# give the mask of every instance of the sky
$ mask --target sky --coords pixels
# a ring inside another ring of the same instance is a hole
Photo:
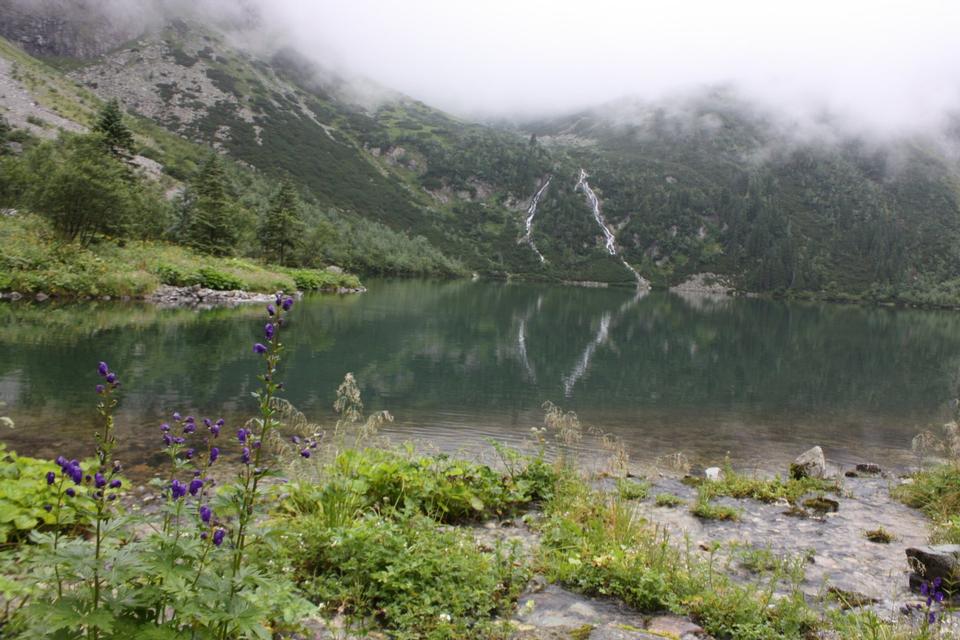
[[[960,104],[960,0],[917,0],[894,2],[879,0],[716,0],[703,2],[690,0],[549,0],[258,0],[276,29],[307,54],[338,71],[360,74],[440,108],[463,115],[492,117],[531,116],[562,113],[628,96],[653,99],[710,85],[733,84],[748,97],[785,109],[813,114],[826,111],[870,127],[898,129],[929,126],[947,109]]]

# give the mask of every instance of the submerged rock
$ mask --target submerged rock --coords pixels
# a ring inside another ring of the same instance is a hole
[[[826,474],[826,462],[823,450],[820,446],[815,446],[798,456],[790,466],[790,476],[796,479],[809,478],[824,478]]]
[[[882,474],[882,469],[878,464],[872,463],[861,463],[857,464],[855,468],[856,472],[866,474],[878,475]]]

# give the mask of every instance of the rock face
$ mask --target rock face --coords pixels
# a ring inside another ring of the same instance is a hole
[[[815,446],[799,456],[795,460],[790,466],[790,476],[796,479],[808,478],[824,478],[826,473],[826,462],[823,450],[820,446]]]
[[[116,8],[123,8],[121,3],[89,0],[0,0],[0,34],[33,55],[70,57],[91,59],[103,54],[123,42],[137,36],[144,25],[135,11],[108,12],[108,5],[114,4]]]
[[[910,586],[919,589],[919,585],[925,580],[929,581],[940,578],[948,589],[952,589],[960,585],[960,545],[933,545],[929,546],[907,548],[905,552],[913,573],[910,577]]]
[[[721,468],[717,467],[708,467],[704,472],[706,479],[713,482],[720,481],[723,477],[723,472]]]

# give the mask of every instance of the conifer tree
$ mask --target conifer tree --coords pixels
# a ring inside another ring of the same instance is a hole
[[[236,220],[236,206],[227,189],[227,180],[221,163],[217,155],[212,155],[204,164],[191,184],[192,200],[186,225],[187,243],[201,251],[216,255],[226,255],[231,254],[237,241]]]
[[[263,254],[269,260],[273,260],[282,265],[288,260],[292,251],[297,245],[302,229],[302,222],[300,216],[300,200],[294,185],[289,179],[284,179],[279,190],[272,200],[269,208],[262,218],[259,231],[259,238]]]
[[[104,105],[93,128],[94,132],[100,134],[103,138],[107,148],[112,155],[119,160],[128,161],[133,153],[135,144],[132,133],[123,120],[123,114],[117,99],[112,99]]]

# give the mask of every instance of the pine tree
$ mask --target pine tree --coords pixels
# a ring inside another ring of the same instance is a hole
[[[227,179],[219,159],[216,155],[212,155],[202,167],[191,185],[192,194],[192,203],[187,213],[188,219],[186,229],[188,244],[204,252],[216,255],[227,255],[233,252],[237,239],[235,222],[236,206],[227,189]]]
[[[93,128],[94,132],[102,136],[110,153],[119,160],[128,161],[133,153],[135,144],[132,133],[123,121],[123,114],[117,99],[112,99],[104,105]]]
[[[288,178],[282,182],[280,189],[272,200],[269,209],[262,218],[259,233],[260,242],[263,253],[269,260],[274,260],[279,264],[283,265],[290,256],[290,252],[296,247],[302,231],[302,222],[300,218],[300,200],[294,185]]]

